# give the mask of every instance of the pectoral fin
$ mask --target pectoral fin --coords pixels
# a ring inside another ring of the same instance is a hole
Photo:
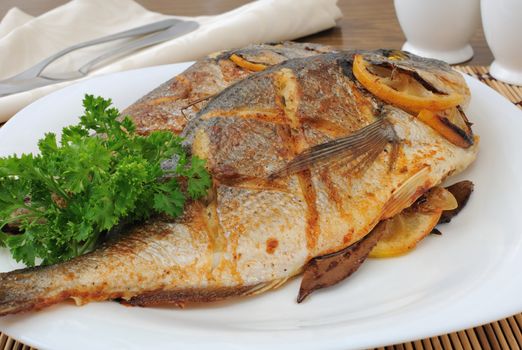
[[[331,165],[340,162],[347,164],[352,164],[354,169],[360,170],[371,164],[384,149],[388,143],[398,143],[398,138],[391,124],[384,118],[380,118],[375,122],[367,126],[348,136],[340,138],[321,144],[312,147],[306,150],[297,156],[285,166],[270,175],[268,179],[274,179],[278,177],[287,176],[314,167],[322,167]],[[391,162],[394,161],[392,156]]]

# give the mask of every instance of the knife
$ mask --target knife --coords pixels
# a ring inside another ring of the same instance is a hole
[[[191,32],[199,27],[198,22],[175,19],[169,19],[108,36],[94,40],[74,45],[59,52],[42,61],[29,69],[10,78],[0,81],[0,97],[9,95],[56,83],[77,79],[85,76],[91,71],[93,67],[109,58],[113,58],[133,51],[160,43]],[[58,74],[51,76],[42,75],[41,72],[52,62],[72,51],[106,42],[131,36],[141,35],[149,33],[153,34],[128,42],[126,42],[94,58],[78,69],[70,72]]]

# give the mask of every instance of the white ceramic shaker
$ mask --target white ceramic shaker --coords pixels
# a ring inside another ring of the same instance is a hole
[[[490,68],[490,74],[497,79],[512,84],[522,85],[522,0],[481,0],[481,10],[483,26],[486,40],[494,56],[494,60]]]
[[[452,64],[464,62],[472,58],[474,49],[468,43],[478,27],[480,16],[480,0],[394,0],[395,9],[401,27],[407,40],[402,49],[418,55],[442,60]]]

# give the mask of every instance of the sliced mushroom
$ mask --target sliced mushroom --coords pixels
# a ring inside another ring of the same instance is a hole
[[[333,285],[343,280],[356,271],[368,256],[369,253],[375,245],[384,235],[387,231],[376,228],[361,240],[340,251],[311,259],[305,267],[304,273],[299,292],[297,302],[300,303],[309,295],[314,291],[320,289]]]
[[[467,203],[474,189],[474,183],[468,180],[463,180],[445,188],[452,193],[456,200],[458,204],[457,208],[450,210],[445,210],[440,218],[438,223],[447,223],[463,209]]]

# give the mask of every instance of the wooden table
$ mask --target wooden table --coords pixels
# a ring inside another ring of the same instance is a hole
[[[400,48],[405,40],[395,15],[392,0],[338,0],[338,4],[345,16],[337,22],[337,27],[300,39],[305,41],[331,45],[338,48],[356,48],[363,49],[386,48]],[[150,10],[170,14],[194,16],[192,15],[211,15],[230,10],[250,1],[244,0],[135,0]],[[67,0],[0,0],[0,19],[12,7],[16,6],[31,15],[38,15],[67,2]],[[472,39],[471,44],[476,52],[472,60],[466,63],[477,65],[489,65],[492,61],[492,55],[485,41],[481,25]]]
[[[391,0],[337,0],[344,15],[338,22],[336,27],[299,40],[331,45],[337,48],[358,48],[362,49],[385,48],[400,48],[405,40],[396,18]],[[509,318],[480,327],[422,340],[388,347],[385,349],[492,349],[519,349],[522,342],[522,313]],[[185,15],[211,15],[230,10],[249,1],[246,0],[136,0],[148,9],[168,14]],[[31,15],[38,15],[66,2],[68,0],[0,0],[0,19],[12,7],[16,6]],[[500,84],[489,77],[486,67],[459,67],[458,69],[474,76],[501,92],[515,104],[522,106],[522,88]],[[492,62],[492,55],[485,41],[482,29],[478,28],[471,41],[476,55],[465,64],[487,66]],[[25,349],[28,348],[3,334],[0,337],[0,350]]]

